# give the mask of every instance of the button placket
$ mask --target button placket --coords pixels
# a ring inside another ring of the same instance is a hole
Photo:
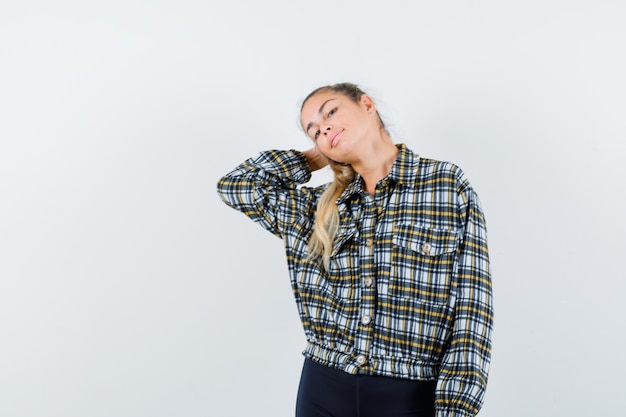
[[[359,262],[361,279],[360,283],[361,289],[360,303],[357,332],[354,344],[357,366],[363,366],[367,364],[368,360],[368,352],[370,348],[374,317],[376,297],[374,283],[375,267],[375,233],[378,214],[378,209],[373,199],[368,195],[362,198],[363,206],[361,220],[361,229],[362,237]]]

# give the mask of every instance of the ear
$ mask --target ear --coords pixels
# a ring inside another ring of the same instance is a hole
[[[365,94],[363,94],[360,99],[359,102],[361,106],[365,109],[367,113],[372,114],[376,114],[376,107],[372,99],[369,95]]]

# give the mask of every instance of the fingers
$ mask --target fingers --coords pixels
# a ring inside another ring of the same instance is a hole
[[[303,152],[304,156],[311,167],[311,170],[314,171],[318,170],[328,165],[328,159],[322,154],[317,146],[309,149]]]

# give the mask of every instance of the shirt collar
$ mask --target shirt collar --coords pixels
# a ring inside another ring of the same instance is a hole
[[[417,174],[417,170],[419,163],[419,156],[407,148],[405,144],[396,144],[399,151],[398,155],[389,173],[386,178],[396,183],[408,186],[414,185]],[[353,195],[361,193],[363,189],[361,176],[357,172],[355,178],[348,186],[337,200],[337,204],[350,199]]]
[[[417,176],[417,170],[419,163],[419,156],[407,148],[405,144],[398,144],[399,153],[387,177],[389,179],[403,185],[411,186],[415,184],[415,180]]]

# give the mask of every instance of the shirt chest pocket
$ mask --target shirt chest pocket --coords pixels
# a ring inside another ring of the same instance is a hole
[[[394,229],[392,243],[391,275],[389,285],[389,292],[391,296],[413,299],[436,304],[446,304],[448,300],[457,257],[460,238],[460,233],[457,229],[431,227],[427,225],[398,224]]]

